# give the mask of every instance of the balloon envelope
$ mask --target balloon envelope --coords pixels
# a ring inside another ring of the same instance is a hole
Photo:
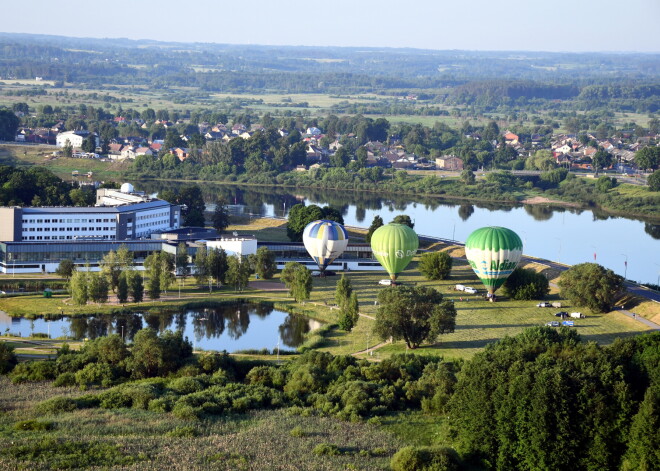
[[[487,289],[490,294],[494,293],[498,288],[502,286],[508,277],[516,267],[522,256],[523,246],[521,239],[516,233],[509,229],[501,227],[483,227],[472,232],[466,241],[465,246],[466,257],[472,268]]]
[[[348,235],[344,227],[340,224],[334,221],[326,220],[318,220],[310,223],[306,226],[303,232],[303,244],[322,272],[336,258],[340,256],[346,248],[348,243]]]
[[[418,248],[419,242],[417,234],[408,225],[391,223],[380,227],[372,234],[371,243],[372,252],[378,261],[389,274],[391,279],[395,281],[398,275],[405,269],[416,253]]]

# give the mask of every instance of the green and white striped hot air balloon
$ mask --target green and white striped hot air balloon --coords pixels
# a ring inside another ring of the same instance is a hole
[[[508,277],[516,267],[522,256],[523,245],[519,236],[511,230],[503,227],[483,227],[472,232],[466,241],[465,246],[466,257],[473,270],[487,289],[491,297],[497,289],[502,286]]]
[[[417,234],[408,226],[404,224],[390,223],[380,227],[373,233],[371,240],[372,253],[389,274],[392,281],[395,282],[398,276],[406,267],[417,253],[419,242]]]

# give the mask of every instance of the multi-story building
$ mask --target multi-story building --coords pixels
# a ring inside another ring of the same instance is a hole
[[[104,256],[103,250],[99,250],[99,242],[105,242],[105,253],[110,250],[115,250],[125,241],[137,241],[143,239],[151,239],[151,234],[179,228],[181,223],[181,208],[168,202],[134,192],[131,184],[124,184],[121,191],[103,189],[97,190],[97,207],[8,207],[0,208],[0,240],[6,244],[0,244],[0,271],[8,272],[9,262],[21,259],[40,266],[38,271],[54,271],[62,257],[67,253],[75,255],[76,259],[94,263]],[[12,257],[7,251],[23,255]],[[81,243],[96,242],[94,246]],[[93,253],[88,253],[91,246]]]

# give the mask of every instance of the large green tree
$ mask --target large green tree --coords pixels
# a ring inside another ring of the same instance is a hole
[[[315,205],[306,206],[301,203],[293,206],[289,212],[287,224],[287,235],[291,241],[302,241],[303,232],[306,226],[311,222],[322,219],[331,220],[344,224],[342,214],[333,208],[326,206],[322,208]]]
[[[384,221],[380,215],[375,215],[373,220],[371,224],[368,229],[368,231],[365,237],[365,241],[366,243],[370,243],[371,242],[371,238],[374,232],[380,227],[384,225]]]
[[[219,232],[223,232],[230,224],[230,216],[226,201],[224,200],[217,200],[215,208],[212,218],[212,226]]]
[[[390,338],[397,340],[403,339],[408,347],[412,349],[419,347],[424,341],[433,341],[441,334],[453,332],[455,327],[456,310],[452,302],[443,300],[443,295],[431,287],[419,287],[399,286],[385,288],[378,295],[379,306],[377,311],[374,332],[383,340]]]
[[[399,224],[403,224],[409,226],[410,228],[414,228],[414,223],[410,217],[410,216],[403,214],[399,215],[397,215],[392,221],[392,223]]]
[[[228,258],[228,268],[225,276],[227,284],[228,284],[234,287],[235,291],[242,292],[248,285],[250,273],[249,263],[246,257],[242,257],[237,254]]]
[[[76,268],[74,262],[69,259],[64,259],[60,261],[60,262],[56,270],[56,274],[64,278],[68,281],[71,277]]]
[[[643,170],[652,169],[657,169],[660,164],[660,147],[654,146],[649,146],[641,149],[636,153],[634,159],[639,169]]]
[[[5,108],[0,108],[0,140],[11,141],[15,140],[17,130],[20,123],[19,118],[15,115],[13,111]]]
[[[615,302],[624,290],[623,277],[595,263],[583,263],[574,266],[563,272],[559,281],[562,296],[570,300],[574,305],[587,307],[596,312],[608,312],[612,310]]]
[[[298,302],[304,301],[308,299],[313,287],[313,282],[311,273],[307,267],[297,262],[288,262],[282,271],[281,278],[289,290],[289,294]]]
[[[647,182],[651,191],[660,191],[660,170],[657,170],[651,174],[647,179]]]
[[[532,269],[516,268],[507,279],[503,286],[505,293],[512,298],[518,300],[524,300],[543,299],[549,292],[549,280],[541,273],[539,273]]]
[[[272,279],[277,269],[276,259],[275,254],[266,247],[261,247],[257,249],[256,254],[248,256],[252,267],[252,271],[256,273],[261,279]]]

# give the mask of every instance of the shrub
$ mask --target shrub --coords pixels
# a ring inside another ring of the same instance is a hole
[[[298,438],[303,437],[306,435],[306,434],[302,428],[298,426],[296,427],[295,427],[289,432],[290,436]]]
[[[190,377],[182,377],[173,380],[168,384],[168,388],[177,393],[183,395],[192,393],[200,391],[204,389],[205,385],[197,379]]]
[[[17,365],[17,359],[13,347],[5,342],[0,342],[0,374],[5,374],[10,372]]]
[[[313,453],[318,456],[335,456],[340,454],[339,448],[335,445],[323,443],[318,445],[313,449]]]
[[[30,362],[20,363],[14,368],[10,376],[13,383],[19,383],[26,382],[51,380],[55,378],[57,374],[57,369],[54,361],[28,361]]]
[[[55,387],[63,387],[74,386],[76,383],[76,377],[74,373],[66,372],[61,374],[57,377],[53,383]]]
[[[442,280],[448,277],[452,268],[452,260],[449,254],[445,252],[430,252],[422,255],[418,266],[419,271],[429,280]]]
[[[504,283],[504,289],[507,295],[516,300],[523,300],[542,299],[549,293],[549,283],[547,279],[542,273],[538,273],[532,269],[516,268]]]
[[[442,447],[414,447],[411,446],[400,449],[392,458],[390,464],[393,471],[457,471],[460,469],[458,457],[453,449]]]
[[[70,398],[62,397],[55,397],[46,400],[37,405],[36,409],[38,413],[43,414],[55,414],[65,412],[69,412],[75,410],[77,407],[76,401]]]
[[[21,421],[14,424],[14,429],[18,430],[33,431],[46,431],[54,429],[54,423],[50,421],[26,420],[25,421]]]
[[[116,378],[115,370],[110,365],[103,363],[89,363],[81,370],[75,373],[76,383],[83,389],[84,389],[91,385],[99,385],[105,387],[111,386]]]

